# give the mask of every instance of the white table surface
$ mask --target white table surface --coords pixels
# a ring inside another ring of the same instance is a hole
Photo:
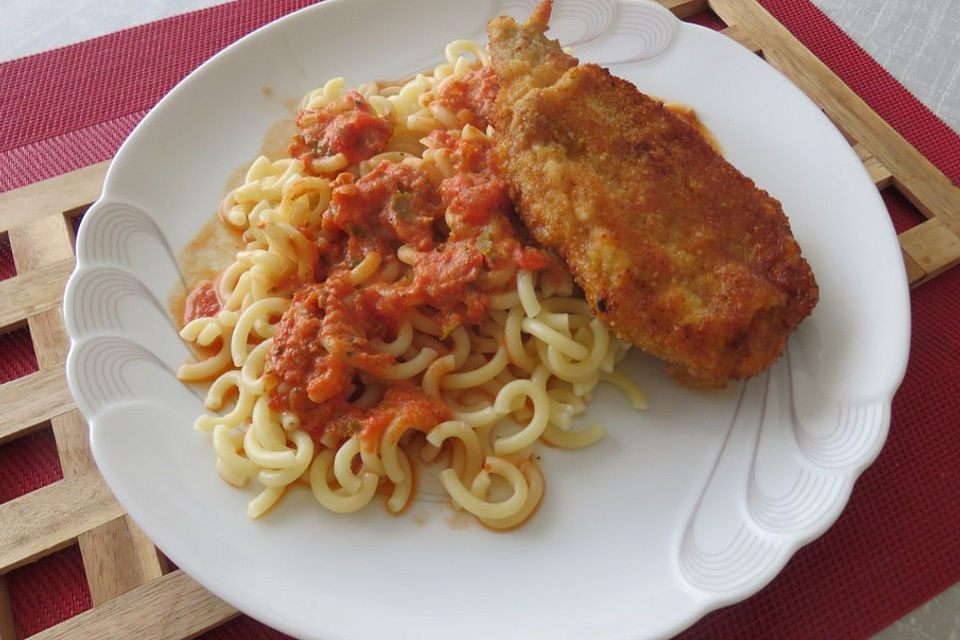
[[[960,2],[956,0],[811,0],[922,102],[956,131],[960,132]]]
[[[960,0],[811,0],[922,102],[955,131],[960,132]],[[218,4],[218,0],[0,0],[0,62],[84,40],[131,26]],[[877,635],[873,640],[960,640],[960,585],[956,585],[904,617]]]

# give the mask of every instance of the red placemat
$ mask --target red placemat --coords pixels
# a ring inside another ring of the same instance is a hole
[[[960,470],[960,326],[960,270],[954,270],[912,292],[913,338],[906,379],[894,400],[890,437],[880,457],[857,482],[846,511],[825,535],[799,551],[773,583],[748,600],[712,613],[678,637],[684,640],[723,638],[865,639],[960,578]],[[238,1],[152,23],[0,66],[0,191],[12,189],[110,158],[124,138],[155,102],[186,74],[223,47],[262,24],[313,2],[306,0]],[[760,0],[764,6],[950,178],[960,183],[960,138],[936,118],[806,0]],[[68,549],[11,572],[7,579],[18,635],[23,638],[91,606],[78,552]],[[59,478],[60,470],[50,433],[41,431],[0,447],[0,501]],[[0,344],[0,382],[37,368],[25,329],[3,335]],[[205,634],[204,638],[271,639],[285,637],[244,616]],[[913,214],[896,194],[886,194],[898,230],[912,224]],[[0,280],[15,273],[4,237],[0,237]]]

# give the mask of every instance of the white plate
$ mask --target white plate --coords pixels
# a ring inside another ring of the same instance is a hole
[[[608,438],[585,452],[542,451],[548,490],[535,519],[517,532],[495,533],[456,517],[428,492],[401,518],[374,506],[349,517],[321,511],[306,491],[295,491],[263,521],[249,522],[243,513],[250,493],[231,488],[216,475],[209,436],[191,428],[202,407],[197,392],[178,383],[173,372],[188,355],[165,308],[179,275],[173,257],[212,215],[229,175],[256,156],[267,128],[289,113],[285,105],[332,76],[344,75],[349,87],[368,79],[395,78],[438,62],[445,42],[462,36],[485,41],[485,20],[501,12],[526,17],[533,2],[328,0],[257,31],[218,55],[188,77],[149,114],[120,150],[108,173],[103,196],[86,214],[77,241],[78,266],[66,290],[65,313],[72,344],[66,370],[71,390],[90,424],[93,451],[101,471],[123,506],[176,564],[224,600],[277,629],[303,638],[657,638],[674,634],[714,608],[743,599],[770,581],[800,545],[823,533],[841,511],[857,476],[877,455],[887,434],[890,401],[905,369],[909,336],[908,292],[897,240],[877,192],[851,148],[815,106],[775,70],[727,38],[636,2],[559,1],[551,33],[587,61],[601,61],[649,93],[690,103],[717,137],[730,161],[780,199],[821,287],[820,303],[791,339],[788,352],[767,374],[717,393],[686,390],[670,382],[661,364],[636,353],[626,365],[650,394],[650,411],[634,414],[618,394],[603,388],[596,396],[588,417],[608,426]]]

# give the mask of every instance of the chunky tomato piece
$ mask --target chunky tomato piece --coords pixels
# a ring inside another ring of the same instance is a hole
[[[320,158],[330,157],[342,152],[350,165],[369,158],[384,150],[393,132],[393,126],[387,119],[379,116],[359,93],[352,91],[320,109],[301,111],[297,119],[297,125],[303,131],[294,138],[289,147],[290,156],[301,160],[307,170],[316,173],[314,161]]]
[[[183,316],[183,324],[185,325],[197,318],[215,316],[221,309],[221,302],[214,283],[208,280],[203,280],[198,283],[189,293],[186,298]]]

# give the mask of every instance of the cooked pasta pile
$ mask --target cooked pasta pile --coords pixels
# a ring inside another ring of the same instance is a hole
[[[345,93],[343,79],[332,80],[303,99],[289,158],[258,158],[220,205],[221,222],[243,233],[244,247],[216,281],[198,283],[188,296],[181,338],[194,344],[202,359],[182,365],[177,376],[188,382],[211,381],[197,429],[211,432],[219,474],[238,488],[255,481],[261,488],[248,506],[248,516],[258,518],[279,501],[291,484],[306,483],[322,506],[339,513],[357,511],[383,493],[388,511],[401,512],[413,498],[416,468],[421,461],[440,465],[439,478],[455,509],[463,509],[490,527],[502,529],[520,525],[538,507],[545,485],[533,451],[538,440],[568,450],[588,446],[604,436],[599,425],[573,431],[574,418],[583,413],[599,380],[620,386],[635,408],[645,408],[643,393],[614,367],[628,349],[595,318],[559,259],[531,245],[514,225],[508,193],[489,163],[492,132],[484,117],[497,87],[483,47],[457,40],[446,48],[446,62],[403,83],[371,83]]]

